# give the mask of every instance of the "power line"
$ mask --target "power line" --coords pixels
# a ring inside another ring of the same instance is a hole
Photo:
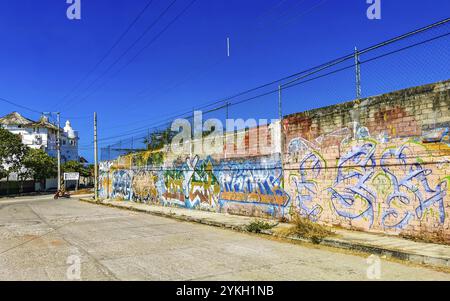
[[[292,75],[285,78],[280,79],[271,83],[267,84],[268,85],[269,85],[282,81],[303,73],[303,72],[307,72],[309,70],[305,70],[305,71],[298,73]],[[307,11],[302,14],[303,15],[305,15],[313,10],[319,6],[320,5],[316,5],[312,7]],[[214,104],[227,101],[229,99],[222,99],[224,100],[217,101],[211,104]],[[266,85],[261,86],[254,89],[263,88],[266,86]],[[326,0],[319,3],[317,4],[323,4]],[[230,98],[234,98],[241,95],[236,95],[238,96],[233,96]],[[301,4],[302,3],[301,1],[297,4]],[[251,92],[253,91],[247,91],[247,93]],[[217,65],[220,61],[216,63]],[[283,2],[282,0],[281,2]]]
[[[192,77],[189,77],[185,80],[183,80],[165,91],[162,95],[166,94],[177,87],[178,87],[183,84],[183,83],[192,79]],[[316,8],[324,3],[325,1],[320,2],[315,5],[308,10],[307,11],[302,13],[302,17],[303,16],[309,13]],[[149,89],[145,89],[136,95],[137,96],[142,95],[142,94],[152,90],[150,87]],[[141,121],[136,121],[132,123],[127,124],[127,125],[138,124],[143,122],[147,120],[139,120]],[[210,104],[212,105],[223,102],[226,102],[226,100],[220,100]],[[220,63],[226,59],[222,59],[215,63],[214,66],[219,64]],[[278,7],[281,4],[287,0],[283,0],[274,7]],[[106,82],[101,85],[101,87],[98,87],[99,89],[103,87],[106,83]],[[300,2],[295,5],[297,5],[303,2],[301,0]],[[150,95],[154,95],[157,93],[154,93]],[[88,95],[89,98],[92,95]],[[295,74],[293,76],[297,75],[299,74]],[[279,79],[281,80],[279,81],[283,80],[285,79]],[[188,113],[190,112],[189,110]]]
[[[303,75],[282,85],[286,87],[297,81],[320,72],[327,69],[354,58],[354,53],[352,53],[328,62],[282,78],[273,81],[238,93],[213,102],[206,106],[210,106],[218,104],[222,104],[236,98],[279,83],[300,75]],[[439,26],[449,22],[450,18],[446,19],[407,33],[369,47],[364,49],[359,52],[360,54],[375,50],[411,36],[428,30],[437,26]],[[265,96],[275,93],[279,90],[277,89],[265,93],[242,100],[236,103],[228,104],[231,106],[253,100]],[[121,135],[121,137],[131,135],[129,134],[148,127],[144,126],[133,130],[127,131],[127,135]],[[441,38],[446,35],[442,35],[435,38],[412,45],[412,47],[428,42],[438,38]],[[181,117],[187,114],[192,114],[192,110],[191,110],[175,117]],[[345,70],[349,68],[345,66]],[[408,49],[406,48],[402,50]]]
[[[356,65],[353,63],[349,65],[309,79],[303,81],[297,82],[301,79],[303,79],[324,70],[325,68],[320,68],[312,72],[307,73],[307,74],[300,78],[295,79],[295,82],[292,81],[285,84],[283,89],[286,89],[305,83],[321,78],[347,70],[354,67]],[[446,33],[441,35],[404,47],[360,62],[361,64],[376,60],[417,46],[442,38],[450,35],[450,33]],[[234,106],[257,99],[266,96],[273,94],[278,92],[278,89],[275,89],[249,98],[226,104],[229,106]],[[137,129],[128,131],[125,134],[113,136],[102,139],[102,141],[123,137],[139,133],[139,131],[137,131],[146,127],[142,127]],[[224,107],[223,105],[206,112],[207,113],[218,110]],[[188,112],[177,116],[180,117],[189,113],[192,114],[192,110]],[[240,96],[246,93],[245,91],[240,93],[236,94],[236,96]],[[259,87],[251,89],[247,90],[248,91],[253,91],[259,88]],[[337,64],[332,64],[326,68],[329,68]],[[366,49],[377,49],[374,47],[370,47]],[[260,87],[265,87],[270,84],[266,84]],[[307,70],[313,70],[316,68],[311,68]],[[229,100],[233,97],[225,98]],[[275,81],[271,83],[275,83],[279,81]],[[304,71],[299,73],[306,73]],[[192,115],[188,116],[192,118]]]
[[[0,97],[0,101],[4,102],[19,108],[41,115],[45,113],[44,111],[40,111],[23,105],[17,103],[7,99]],[[86,119],[91,117],[89,116],[62,116],[62,118],[67,119],[75,120],[76,119]]]
[[[366,60],[360,61],[360,64],[364,64],[396,53],[418,46],[427,43],[450,35],[450,32],[423,41],[395,50],[389,52]],[[347,70],[356,66],[353,62],[352,64],[329,72],[306,80],[298,82],[292,83],[292,82],[286,85],[283,85],[283,89],[288,89],[301,84],[305,83],[334,74]],[[278,92],[278,88],[265,93],[233,103],[229,104],[229,106],[233,106],[247,102],[261,97],[276,93]],[[319,70],[319,71],[308,74],[301,78],[296,79],[296,81],[309,76],[323,70]]]
[[[165,125],[169,122],[170,122],[175,118],[180,118],[182,117],[187,118],[191,118],[193,117],[192,113],[192,109],[191,111],[185,113],[170,117],[158,123],[154,123],[132,130],[126,132],[122,134],[117,135],[99,139],[99,141],[103,141],[110,140],[122,137],[126,137],[135,134],[148,131],[150,126],[151,128],[152,129],[156,129],[161,126]],[[227,104],[216,107],[203,112],[205,114],[207,114],[224,108]],[[197,110],[208,107],[206,106],[202,106],[204,107],[197,108]]]
[[[104,61],[112,52],[124,38],[132,28],[147,10],[153,2],[153,0],[150,0],[146,5],[133,20],[128,26],[126,29],[119,37],[114,43],[102,57],[86,75],[79,81],[78,82],[60,101],[60,102],[66,100],[74,91],[78,89],[81,85]]]
[[[119,74],[128,66],[140,55],[141,55],[143,51],[149,47],[166,31],[194,4],[197,0],[193,0],[170,22],[148,43],[142,48],[138,51],[136,55],[131,58],[124,66],[116,71],[110,78],[114,78],[115,77]],[[90,93],[85,96],[78,101],[81,102],[89,98],[90,97],[107,84],[109,80],[107,79],[99,86]]]
[[[121,54],[113,63],[109,65],[107,69],[106,69],[93,81],[88,86],[85,90],[87,91],[94,86],[94,84],[104,77],[110,70],[136,46],[146,35],[164,16],[176,2],[178,0],[173,0],[158,16],[149,26],[147,26],[143,33],[123,52]],[[77,98],[73,98],[68,104],[76,100],[80,102],[90,97],[93,93],[89,93],[88,95],[79,100]],[[93,91],[94,93],[99,89],[94,89]],[[82,94],[80,93],[78,96]],[[102,87],[103,85],[99,86]]]
[[[0,97],[0,101],[1,101],[25,110],[36,113],[41,114],[42,112],[26,106],[22,105],[19,104],[7,99],[3,98]]]
[[[448,18],[443,20],[421,28],[415,30],[407,33],[388,40],[369,47],[357,52],[360,56],[366,53],[380,48],[396,42],[417,34],[424,32],[430,29],[444,24],[449,22],[450,18]],[[320,66],[321,70],[334,66],[350,59],[354,59],[354,53],[353,53],[331,62]],[[298,79],[293,80],[283,85],[288,85],[293,82],[297,81]],[[302,78],[304,77],[300,77],[300,79]]]

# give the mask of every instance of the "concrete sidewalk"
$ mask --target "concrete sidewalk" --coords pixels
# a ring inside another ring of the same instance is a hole
[[[382,256],[399,259],[421,264],[444,268],[450,268],[450,246],[429,243],[417,242],[393,236],[355,231],[344,230],[340,229],[332,229],[338,235],[323,239],[320,243],[320,245],[335,247],[365,252]],[[79,199],[85,202],[141,212],[159,216],[172,218],[184,221],[195,222],[207,225],[231,229],[239,231],[247,231],[246,226],[256,218],[248,217],[196,210],[192,210],[181,208],[167,207],[130,202],[121,201],[107,200],[97,202],[92,199]],[[289,224],[283,223],[279,223],[273,230],[263,231],[262,234],[280,237],[277,229],[290,226]],[[308,242],[312,242],[309,240],[291,236],[283,236],[283,238]],[[267,220],[273,223],[273,220]]]

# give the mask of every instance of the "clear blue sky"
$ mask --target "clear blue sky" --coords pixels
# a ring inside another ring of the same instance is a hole
[[[95,65],[143,8],[149,0],[82,0],[81,20],[72,21],[66,18],[66,0],[0,0],[0,96],[40,111],[61,110],[63,116],[78,117],[72,120],[73,127],[80,131],[82,149],[80,153],[92,161],[92,151],[84,149],[92,140],[92,120],[86,117],[98,111],[100,138],[118,134],[153,123],[168,115],[188,109],[311,67],[351,52],[354,46],[362,48],[448,17],[450,10],[450,0],[421,1],[417,0],[382,0],[382,20],[368,20],[366,16],[366,0],[197,0],[193,6],[157,40],[123,70],[117,73],[124,65],[192,0],[177,0],[165,17],[104,77],[88,90],[89,84],[107,68],[144,30],[169,4],[172,0],[155,0],[143,16],[111,54],[87,80],[66,101],[60,101]],[[303,92],[299,89],[286,93],[286,114],[352,99],[353,75],[351,71],[343,77],[347,85],[344,90],[339,81],[321,82]],[[388,62],[362,70],[364,95],[396,88],[385,76],[400,70]],[[433,66],[432,74],[408,72],[415,61],[406,61],[398,82],[406,84],[448,78],[449,59],[447,55],[444,61],[437,59],[425,62],[428,67]],[[233,117],[276,117],[276,97],[271,96],[230,110]],[[16,110],[36,119],[38,115],[0,102],[0,115]],[[226,57],[226,36],[231,37],[231,58]],[[449,46],[448,38],[435,51]],[[322,95],[313,95],[311,91],[327,91]]]

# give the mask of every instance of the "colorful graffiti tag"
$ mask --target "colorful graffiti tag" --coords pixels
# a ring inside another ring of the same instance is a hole
[[[382,156],[381,161],[381,165],[383,170],[389,177],[393,186],[393,191],[388,196],[386,200],[389,207],[383,214],[382,222],[385,227],[399,228],[403,228],[407,226],[411,218],[415,217],[421,220],[425,211],[429,208],[436,204],[438,205],[439,223],[443,224],[445,220],[445,213],[444,200],[447,190],[447,181],[441,181],[434,189],[430,187],[428,176],[432,174],[432,170],[423,168],[419,163],[408,165],[406,152],[408,149],[407,145],[399,148],[387,150]],[[390,158],[394,158],[399,163],[401,175],[399,177],[386,161]],[[408,208],[410,204],[417,206],[412,213]]]
[[[449,227],[448,210],[450,156],[433,157],[431,147],[438,147],[421,141],[404,139],[378,141],[372,138],[348,139],[348,131],[339,130],[333,137],[344,137],[337,146],[334,140],[325,136],[311,143],[299,138],[293,139],[288,148],[289,153],[284,174],[279,156],[266,156],[228,160],[215,160],[209,157],[201,159],[197,156],[165,165],[136,167],[128,169],[114,169],[113,163],[103,164],[100,170],[100,196],[146,203],[258,216],[289,217],[295,212],[314,221],[367,230],[392,231],[401,231],[415,227]],[[449,147],[442,142],[438,149]]]
[[[318,154],[314,153],[310,153],[302,159],[300,163],[299,174],[291,174],[290,183],[294,186],[297,193],[296,194],[294,205],[302,216],[307,217],[313,221],[319,220],[320,216],[323,211],[323,207],[319,204],[315,202],[315,200],[319,193],[320,187],[319,189],[320,184],[315,179],[319,178],[326,164]]]
[[[223,161],[215,162],[211,157],[201,160],[197,155],[192,158],[187,158],[184,163],[167,166],[148,166],[127,170],[119,169],[103,174],[104,178],[111,177],[111,197],[140,202],[221,211],[226,210],[230,207],[263,207],[262,211],[269,215],[276,216],[285,214],[284,209],[288,207],[290,196],[282,189],[283,176],[280,159],[265,158],[235,161]],[[101,197],[108,197],[108,191],[105,183],[105,189],[102,188]]]
[[[350,152],[346,154],[339,160],[336,179],[334,185],[328,189],[331,195],[332,204],[336,213],[340,216],[345,218],[354,219],[362,217],[368,218],[371,227],[373,225],[374,217],[373,206],[377,197],[376,193],[372,188],[368,186],[368,182],[374,174],[376,165],[375,154],[375,143],[366,143],[362,145],[354,147]]]
[[[450,226],[449,211],[450,155],[434,156],[436,149],[450,153],[450,147],[444,143],[425,143],[419,139],[374,139],[367,133],[350,140],[350,131],[342,129],[328,135],[324,135],[310,142],[302,138],[294,138],[287,148],[288,154],[285,159],[284,174],[280,155],[215,160],[210,157],[202,158],[195,156],[174,161],[165,161],[156,166],[150,165],[124,169],[121,164],[116,167],[112,163],[104,164],[100,170],[100,196],[146,203],[258,216],[266,216],[291,218],[293,211],[316,222],[339,225],[345,227],[386,232],[422,228],[432,231]]]
[[[227,203],[242,204],[250,204],[256,206],[266,206],[265,213],[274,216],[282,216],[286,213],[284,209],[288,207],[290,200],[289,196],[282,187],[283,175],[280,159],[264,158],[257,161],[253,160],[241,161],[225,161],[220,163],[217,167],[216,175],[220,184],[220,189],[219,202],[221,207],[227,206]]]
[[[220,191],[220,187],[216,177],[213,172],[213,165],[212,160],[209,158],[200,162],[196,162],[195,166],[191,166],[194,170],[194,172],[188,174],[189,178],[189,181],[186,188],[189,192],[189,198],[190,202],[189,207],[201,206],[202,207],[204,206],[212,208],[216,207],[218,200],[218,195]]]
[[[313,145],[304,143],[298,139],[294,139],[290,148],[296,154],[290,158],[295,162],[299,161],[299,170],[289,174],[289,186],[294,199],[293,206],[298,213],[313,220],[346,226],[356,226],[363,229],[378,229],[383,231],[408,229],[413,223],[422,227],[448,224],[445,201],[448,196],[448,166],[447,159],[435,162],[426,145],[414,140],[401,140],[388,142],[365,139],[346,141],[338,147],[344,151],[337,162],[334,156],[336,152],[327,152],[328,148],[320,149]]]
[[[111,169],[111,164],[103,165],[100,171],[100,195],[139,202],[260,216],[289,217],[292,210],[314,221],[368,229],[379,229],[383,231],[408,229],[412,224],[448,225],[447,208],[450,158],[442,157],[433,164],[423,165],[431,158],[427,149],[428,145],[419,141],[405,140],[384,142],[369,138],[348,140],[348,131],[339,130],[334,136],[345,137],[339,146],[340,154],[328,152],[330,146],[325,146],[323,141],[333,141],[325,136],[311,144],[303,139],[293,139],[288,149],[290,153],[287,164],[296,167],[283,174],[280,158],[272,156],[216,161],[209,157],[201,160],[197,155],[176,164],[161,166],[148,166],[126,170],[122,169]]]
[[[111,197],[115,199],[116,199],[132,200],[132,187],[131,172],[127,170],[118,170],[113,172],[112,183],[112,190]]]
[[[159,181],[160,177],[158,172],[154,171],[143,170],[139,170],[134,173],[132,179],[132,200],[139,202],[148,203],[160,203],[160,196],[159,192],[161,187],[161,183]]]

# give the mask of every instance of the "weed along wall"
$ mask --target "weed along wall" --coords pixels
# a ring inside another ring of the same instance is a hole
[[[214,155],[192,154],[173,155],[167,148],[158,152],[146,152],[125,156],[110,162],[102,162],[100,169],[100,195],[122,200],[254,216],[290,219],[295,213],[307,217],[316,222],[357,230],[410,235],[416,237],[427,235],[450,243],[450,80],[287,116],[282,121],[284,139],[280,139],[280,123],[248,130],[243,141],[248,151],[244,154],[232,154],[228,151],[235,146],[227,144],[222,153]],[[256,130],[270,138],[271,147],[262,149],[259,143],[252,143],[248,136]],[[281,140],[286,143],[280,147]]]

